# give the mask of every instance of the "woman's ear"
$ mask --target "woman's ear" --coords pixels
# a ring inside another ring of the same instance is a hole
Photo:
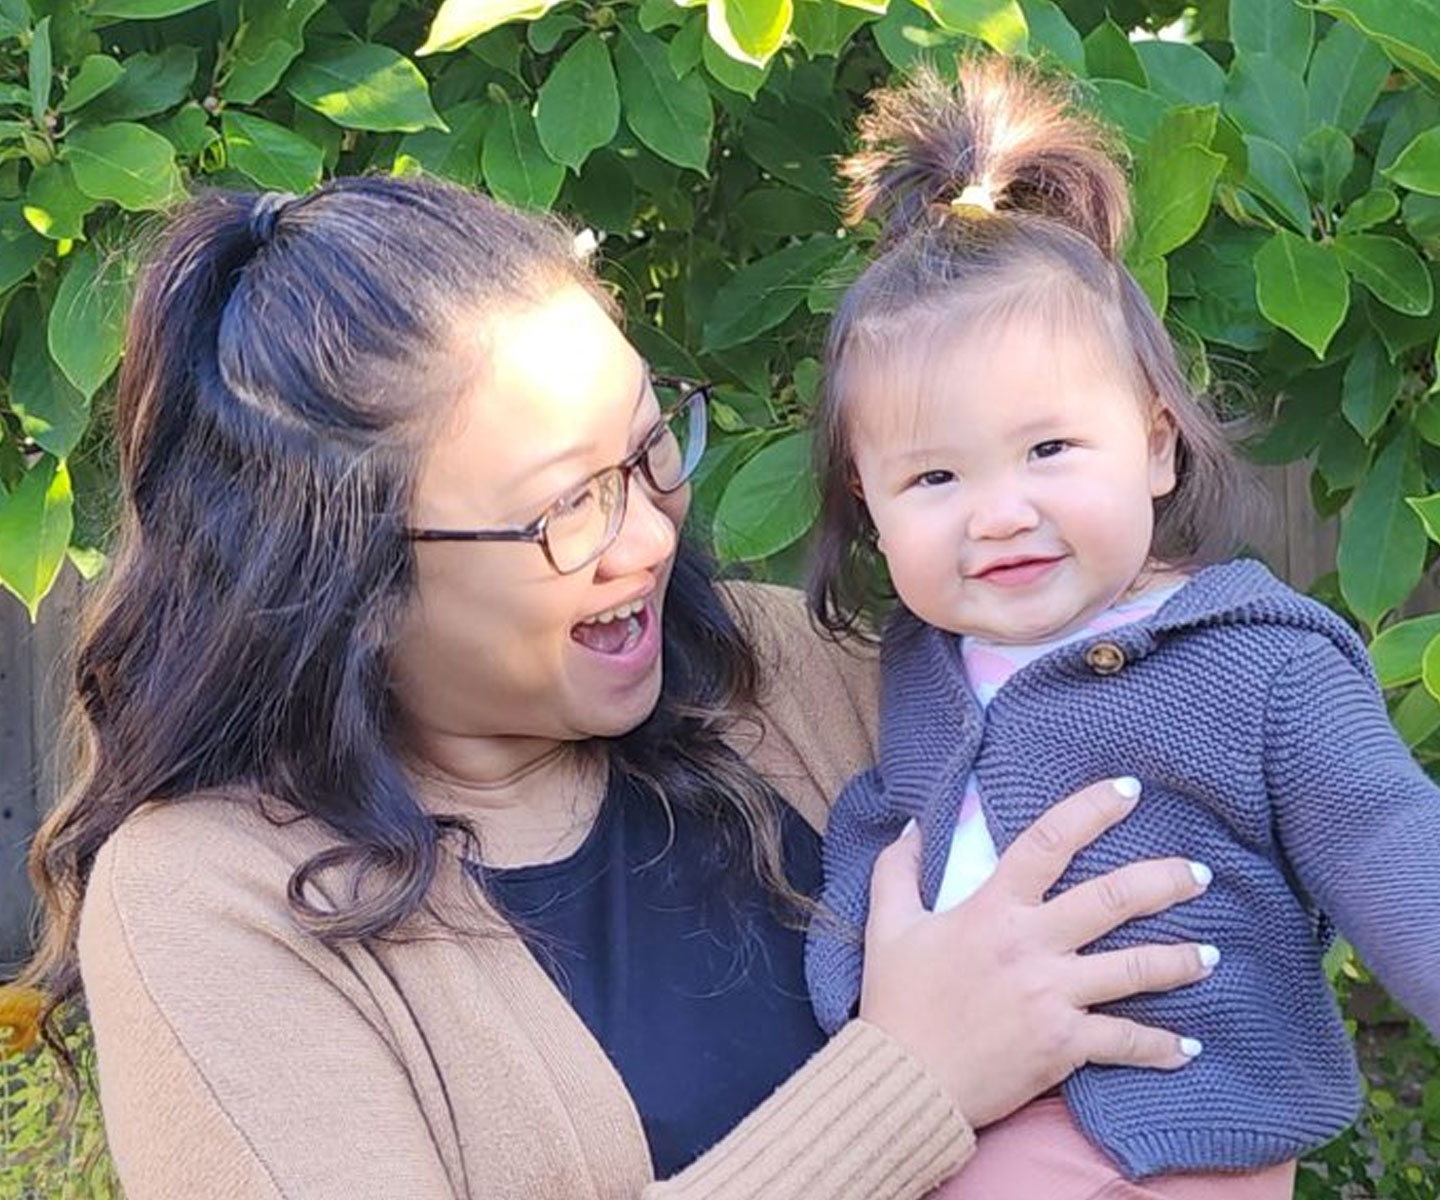
[[[1172,413],[1157,401],[1151,407],[1149,438],[1149,477],[1151,497],[1157,499],[1173,492],[1177,484],[1176,465],[1176,455],[1178,432]]]

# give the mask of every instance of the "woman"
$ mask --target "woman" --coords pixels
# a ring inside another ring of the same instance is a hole
[[[1173,945],[1081,959],[1075,949],[1128,918],[1190,898],[1201,888],[1185,862],[1143,863],[1042,904],[1069,856],[1134,802],[1104,783],[1061,806],[1008,854],[990,887],[945,918],[920,910],[912,848],[901,842],[878,866],[860,1015],[824,1044],[802,993],[800,933],[826,799],[869,757],[874,665],[817,640],[789,592],[736,585],[719,596],[701,559],[678,538],[703,422],[703,394],[653,381],[561,229],[433,182],[340,180],[305,198],[210,195],[181,215],[142,280],[130,327],[117,411],[125,508],[116,563],[81,637],[76,683],[90,733],[90,768],[37,840],[33,859],[51,921],[33,976],[63,1002],[83,992],[95,1027],[108,1136],[130,1200],[177,1197],[917,1197],[963,1164],[975,1126],[998,1118],[1087,1060],[1181,1066],[1180,1036],[1085,1013],[1086,1005],[1201,978],[1197,948]]]

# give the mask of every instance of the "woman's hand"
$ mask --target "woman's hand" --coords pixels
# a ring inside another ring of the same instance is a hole
[[[1139,862],[1079,885],[1048,901],[1044,899],[1075,853],[1131,812],[1139,792],[1134,780],[1097,783],[1054,806],[1007,848],[990,880],[955,909],[935,915],[921,907],[918,884],[919,837],[911,831],[880,854],[873,872],[860,1015],[908,1047],[950,1088],[967,1119],[977,1127],[999,1120],[1088,1062],[1167,1068],[1181,1067],[1200,1051],[1199,1043],[1170,1032],[1087,1011],[1089,1006],[1144,992],[1164,991],[1201,979],[1214,967],[1214,950],[1194,945],[1152,945],[1083,956],[1078,950],[1130,919],[1162,910],[1203,892],[1209,872],[1180,858]]]

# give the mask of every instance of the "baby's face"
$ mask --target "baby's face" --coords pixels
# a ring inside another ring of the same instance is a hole
[[[1153,532],[1154,499],[1174,489],[1175,430],[1167,414],[1136,394],[1134,384],[1092,336],[1057,332],[1019,316],[997,328],[950,340],[923,365],[863,381],[850,409],[857,476],[898,595],[919,618],[953,632],[1014,644],[1043,641],[1075,630],[1129,589],[1147,563]]]

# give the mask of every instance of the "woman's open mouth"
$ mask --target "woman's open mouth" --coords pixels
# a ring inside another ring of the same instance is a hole
[[[591,651],[606,655],[623,655],[635,649],[641,642],[654,616],[645,598],[623,604],[589,618],[572,628],[571,638]]]

